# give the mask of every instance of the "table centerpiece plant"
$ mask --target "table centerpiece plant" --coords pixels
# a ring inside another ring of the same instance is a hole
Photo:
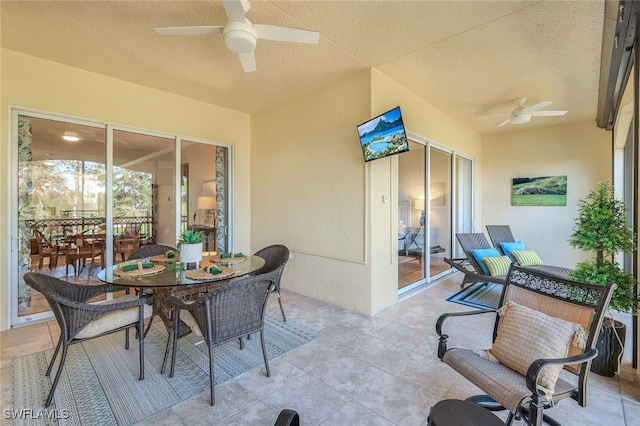
[[[569,240],[570,246],[595,253],[595,258],[578,263],[568,278],[576,281],[605,286],[609,281],[617,285],[612,297],[609,307],[619,312],[635,314],[640,306],[640,298],[636,292],[636,277],[621,268],[614,256],[621,252],[630,253],[637,250],[636,236],[628,226],[626,215],[627,210],[623,201],[615,197],[614,188],[609,182],[602,182],[584,198],[578,201],[578,216],[575,221],[574,231]],[[600,352],[592,364],[592,371],[603,376],[613,376],[619,369],[619,361],[623,353],[626,328],[624,324],[608,316],[604,322],[596,346]]]
[[[203,239],[203,233],[194,231],[186,228],[182,233],[179,240],[178,239],[177,249],[179,253],[179,258],[181,263],[196,263],[197,268],[202,259]]]

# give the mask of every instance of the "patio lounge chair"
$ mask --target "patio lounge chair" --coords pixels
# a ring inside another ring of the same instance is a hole
[[[455,258],[457,259],[444,258],[445,262],[457,269],[465,274],[461,285],[462,289],[467,283],[484,282],[492,282],[500,284],[504,284],[505,280],[505,275],[499,275],[491,276],[471,252],[475,250],[496,249],[496,256],[504,254],[491,245],[483,233],[457,233],[456,237],[467,258]],[[535,270],[561,278],[566,278],[568,274],[571,270],[560,266],[546,265],[526,265],[527,269]]]
[[[492,276],[484,272],[479,262],[472,254],[472,250],[481,249],[489,249],[493,248],[483,233],[457,233],[456,237],[462,249],[466,256],[465,258],[445,258],[444,261],[456,269],[464,273],[464,277],[460,287],[464,288],[466,284],[478,282],[492,282],[500,284],[504,284],[505,280],[505,276]]]
[[[521,267],[512,264],[506,277],[499,310],[481,310],[442,314],[436,322],[436,331],[440,338],[438,357],[487,395],[468,398],[493,410],[506,409],[510,412],[505,425],[512,425],[516,417],[521,417],[524,424],[538,426],[543,424],[558,425],[558,423],[543,413],[563,399],[572,398],[581,406],[587,406],[587,381],[592,360],[599,353],[595,347],[602,324],[615,284],[603,286],[578,283]],[[444,328],[447,320],[453,317],[459,318],[450,331],[454,334],[459,329],[462,318],[471,315],[495,315],[492,346],[489,351],[447,347],[448,332]],[[580,416],[575,415],[577,424]]]
[[[514,238],[509,225],[486,225],[487,232],[490,240],[494,247],[498,249],[501,254],[506,254],[503,249],[500,243],[504,242],[507,243],[512,243],[516,242],[515,238]]]

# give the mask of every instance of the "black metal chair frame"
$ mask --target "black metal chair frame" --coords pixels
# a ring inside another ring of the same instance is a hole
[[[64,366],[69,346],[78,343],[124,330],[128,330],[125,337],[125,348],[129,350],[129,328],[136,328],[138,337],[143,334],[144,326],[144,309],[145,299],[134,298],[107,304],[97,304],[87,303],[87,301],[98,295],[122,290],[122,288],[111,284],[95,285],[81,285],[68,282],[40,273],[29,272],[24,275],[25,283],[42,294],[48,302],[55,316],[61,331],[57,345],[45,375],[49,377],[58,354],[62,348],[61,359],[46,401],[45,406],[50,405]],[[75,338],[91,321],[118,310],[133,307],[139,307],[138,321],[86,338]],[[139,357],[140,367],[139,380],[144,380],[144,339],[139,337]]]
[[[543,421],[550,425],[559,425],[556,421],[544,414],[543,410],[553,406],[561,399],[572,398],[581,406],[586,406],[587,380],[592,360],[599,353],[595,346],[611,296],[616,287],[614,283],[602,286],[579,283],[560,278],[553,275],[512,264],[506,279],[499,306],[505,305],[511,298],[511,292],[521,299],[529,297],[536,298],[536,306],[547,306],[556,300],[562,301],[564,309],[571,304],[592,309],[593,314],[588,332],[589,332],[584,351],[578,354],[571,354],[564,358],[535,360],[528,369],[526,376],[522,376],[522,382],[531,394],[521,399],[516,412],[510,412],[506,424],[511,425],[515,419],[521,417],[530,425],[541,426]],[[491,313],[496,314],[497,309],[459,312],[442,314],[437,320],[436,331],[439,337],[438,357],[450,365],[458,363],[469,365],[463,357],[471,351],[447,347],[448,334],[444,332],[445,322],[454,317],[465,317]],[[538,377],[543,368],[548,365],[562,365],[565,370],[577,376],[576,383],[564,382],[562,388],[552,395],[546,395],[537,388]],[[487,401],[489,410],[505,409],[491,399],[485,396],[473,398],[477,401]],[[493,332],[493,342],[497,337],[500,318],[497,314]],[[492,375],[489,386],[495,385],[498,377]],[[472,377],[480,377],[480,373],[475,374],[471,372]],[[482,383],[473,382],[482,389]],[[510,374],[519,374],[509,369]],[[495,363],[487,361],[490,365]]]

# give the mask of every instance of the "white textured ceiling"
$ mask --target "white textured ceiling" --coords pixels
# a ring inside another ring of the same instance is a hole
[[[225,25],[226,17],[220,1],[1,1],[2,47],[132,82],[250,113],[311,91],[356,72],[373,66],[414,93],[482,134],[585,120],[595,121],[604,12],[604,0],[555,1],[322,1],[318,0],[274,1],[253,0],[247,17],[256,23],[312,29],[320,32],[320,44],[311,45],[259,40],[256,48],[257,72],[244,73],[236,55],[225,48],[222,36],[159,36],[154,27],[205,25]],[[477,118],[484,115],[507,114],[514,108],[511,100],[525,96],[528,104],[544,100],[555,102],[548,109],[569,110],[565,117],[534,117],[529,124],[495,127],[507,117]]]

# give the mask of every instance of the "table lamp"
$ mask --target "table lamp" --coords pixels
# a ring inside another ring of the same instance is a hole
[[[197,200],[197,210],[205,210],[204,221],[204,226],[211,226],[211,227],[215,226],[215,213],[209,215],[209,211],[212,210],[215,212],[216,206],[216,198],[209,196],[199,196]],[[195,221],[195,214],[194,216],[194,223]]]

